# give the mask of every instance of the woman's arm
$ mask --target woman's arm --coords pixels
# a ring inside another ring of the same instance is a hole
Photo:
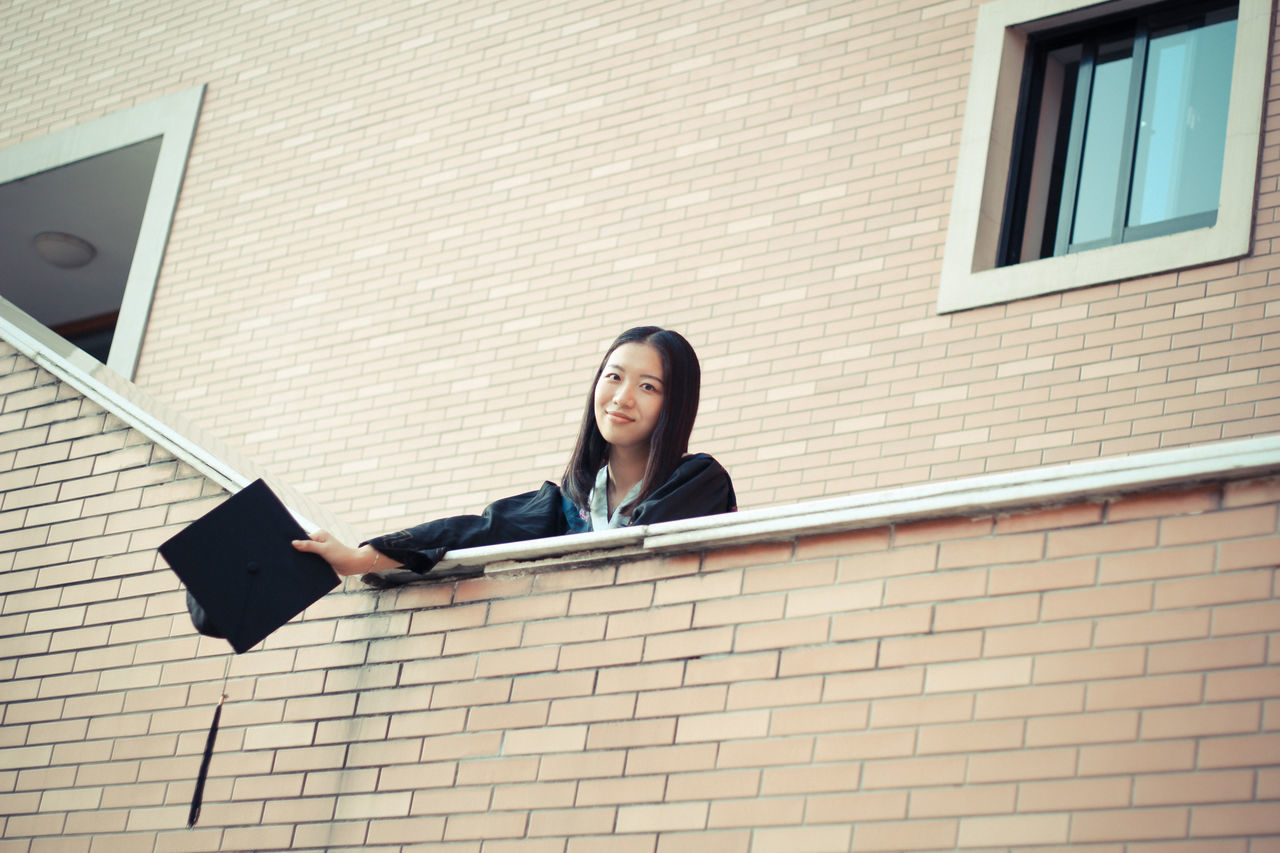
[[[530,540],[565,534],[568,530],[560,489],[549,481],[539,490],[501,499],[489,505],[481,515],[462,515],[439,519],[396,532],[374,537],[369,544],[382,554],[377,563],[379,569],[388,567],[385,561],[394,560],[409,570],[421,574],[429,572],[449,550]]]
[[[401,567],[403,564],[381,553],[370,545],[366,544],[353,548],[342,543],[326,531],[320,530],[311,534],[308,540],[293,540],[293,547],[299,551],[316,554],[324,559],[338,575],[348,576]]]

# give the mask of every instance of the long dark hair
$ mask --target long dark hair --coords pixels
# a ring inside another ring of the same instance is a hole
[[[631,328],[618,336],[607,350],[593,379],[577,442],[562,481],[562,490],[578,507],[587,507],[599,468],[607,461],[608,445],[595,422],[594,391],[610,355],[624,343],[640,343],[652,346],[660,356],[663,370],[663,402],[657,422],[650,438],[648,459],[639,494],[628,510],[641,502],[670,477],[688,449],[688,443],[698,409],[700,393],[700,366],[695,352],[686,339],[677,332],[653,326]]]

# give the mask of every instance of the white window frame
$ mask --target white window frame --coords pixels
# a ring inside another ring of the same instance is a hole
[[[1263,112],[1272,24],[1271,0],[1240,0],[1218,215],[1214,226],[1001,267],[995,265],[1010,167],[1021,80],[1030,35],[1046,29],[1088,21],[1101,15],[1156,5],[1159,0],[991,0],[979,12],[967,102],[937,301],[939,314],[1247,256],[1251,249]]]
[[[0,185],[161,136],[161,143],[114,334],[107,366],[123,377],[132,379],[135,373],[157,281],[206,87],[200,85],[63,130],[0,150]],[[6,300],[0,299],[0,309],[11,317],[25,314]]]

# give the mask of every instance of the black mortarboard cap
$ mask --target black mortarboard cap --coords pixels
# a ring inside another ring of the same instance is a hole
[[[159,551],[221,635],[226,637],[237,654],[247,651],[339,584],[338,576],[320,556],[294,550],[291,541],[308,537],[286,507],[262,480],[254,481],[162,544]]]

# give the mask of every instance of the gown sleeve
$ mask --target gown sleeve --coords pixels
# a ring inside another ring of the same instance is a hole
[[[669,479],[633,511],[630,525],[649,524],[736,511],[736,497],[729,474],[724,467],[708,454],[696,454],[684,458]]]
[[[554,483],[546,482],[539,490],[501,499],[489,505],[481,515],[463,515],[440,519],[370,539],[367,543],[380,552],[404,564],[405,568],[418,573],[425,573],[431,570],[449,550],[529,540],[560,535],[569,531],[561,491]]]
[[[404,564],[405,568],[420,574],[430,571],[449,550],[551,537],[573,532],[568,516],[571,506],[557,485],[547,481],[539,490],[499,500],[487,507],[481,515],[464,515],[435,520],[400,531],[376,537],[366,542],[380,552]],[[631,525],[652,523],[716,514],[736,510],[736,498],[728,472],[707,453],[685,457],[670,478],[632,513]]]
[[[551,537],[585,529],[582,524],[571,527],[570,516],[581,515],[556,484],[547,481],[539,490],[501,499],[489,505],[481,515],[465,515],[440,519],[374,538],[365,542],[418,574],[430,571],[449,550]],[[736,511],[736,498],[728,472],[708,454],[698,454],[684,458],[670,478],[633,512],[630,524],[646,524]],[[225,636],[188,592],[187,605],[194,625],[200,633],[215,637]]]

